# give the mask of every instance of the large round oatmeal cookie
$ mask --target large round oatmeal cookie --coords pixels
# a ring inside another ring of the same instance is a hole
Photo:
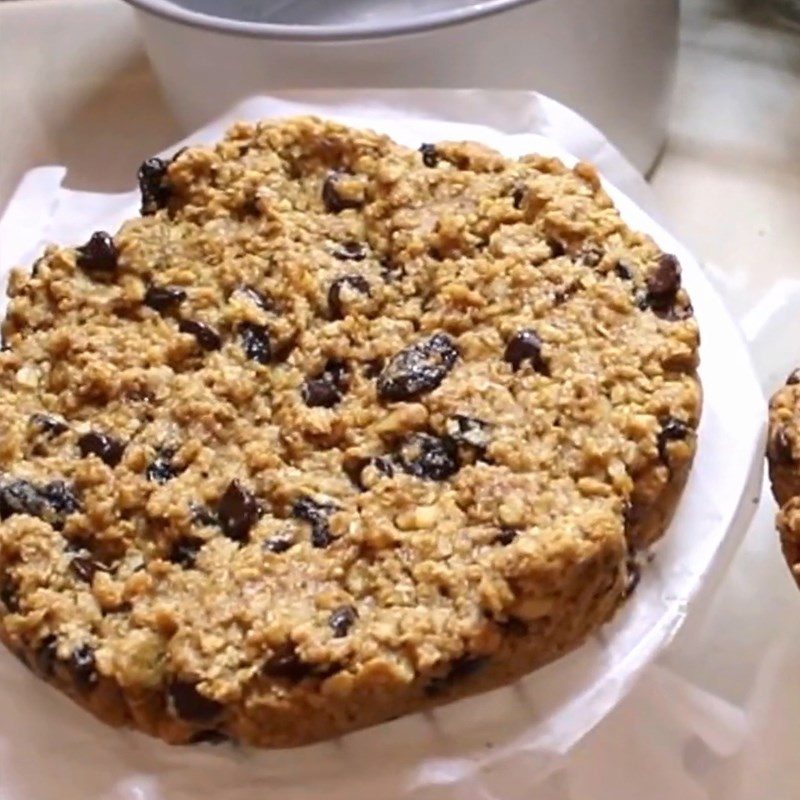
[[[152,158],[141,167],[142,214],[113,235],[99,231],[78,248],[49,248],[30,274],[13,273],[0,364],[0,636],[28,667],[109,723],[127,724],[175,743],[231,738],[264,746],[292,746],[321,739],[509,681],[571,649],[610,617],[635,582],[632,556],[664,532],[693,457],[700,406],[697,328],[675,258],[623,224],[592,168],[532,155],[513,161],[477,144],[445,142],[411,151],[382,136],[308,118],[233,127],[219,146],[186,148],[168,162]]]
[[[785,386],[775,393],[770,402],[769,435],[767,454],[773,493],[781,508],[777,517],[777,524],[785,557],[795,579],[800,586],[800,368],[789,375]]]

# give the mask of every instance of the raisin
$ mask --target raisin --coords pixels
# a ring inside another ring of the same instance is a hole
[[[42,640],[36,649],[34,655],[34,663],[36,668],[41,675],[45,677],[52,676],[57,659],[57,648],[58,642],[57,637],[53,634],[47,634]]]
[[[329,626],[334,632],[334,637],[339,638],[346,636],[354,623],[358,615],[356,609],[351,605],[342,605],[331,612],[328,622]]]
[[[363,276],[355,274],[349,274],[336,279],[331,283],[328,293],[328,301],[329,315],[331,319],[337,320],[342,318],[345,310],[342,303],[342,291],[348,289],[368,297],[372,296],[368,281]]]
[[[345,363],[331,358],[326,364],[323,372],[305,381],[301,390],[301,395],[306,405],[310,407],[321,407],[330,408],[340,402],[347,385]]]
[[[178,474],[177,468],[173,465],[172,461],[175,451],[170,448],[161,448],[153,461],[147,465],[145,473],[147,480],[163,485]]]
[[[787,378],[786,385],[795,385],[800,384],[800,368],[793,370]]]
[[[794,458],[791,441],[785,429],[779,426],[774,432],[769,443],[769,453],[771,457],[777,464],[790,465],[794,464]]]
[[[5,519],[14,514],[24,514],[36,517],[42,517],[46,512],[46,502],[35,485],[25,479],[18,479],[0,487],[0,519]]]
[[[86,457],[90,455],[95,455],[109,466],[114,467],[120,463],[125,449],[124,443],[106,434],[95,432],[88,432],[80,437],[77,443],[82,457]]]
[[[220,335],[214,328],[207,324],[196,320],[181,320],[178,327],[180,332],[193,335],[200,347],[207,351],[211,351],[220,349],[222,345],[222,341]]]
[[[418,433],[410,435],[401,445],[399,451],[399,458],[403,469],[411,475],[420,478],[439,481],[447,479],[459,470],[458,453],[456,443],[448,437],[442,438],[423,433]]]
[[[459,444],[470,446],[481,452],[485,450],[489,443],[489,424],[479,419],[457,414],[447,420],[445,427],[449,438]]]
[[[328,546],[332,540],[329,524],[329,516],[339,509],[331,503],[319,502],[307,496],[302,496],[295,501],[292,508],[292,515],[296,518],[311,524],[311,543],[314,548],[323,548]]]
[[[519,210],[522,206],[526,195],[526,191],[525,186],[519,185],[514,188],[511,196],[512,198],[513,207]]]
[[[266,551],[278,554],[282,553],[290,549],[295,544],[294,539],[289,533],[277,534],[277,535],[265,540],[263,543],[263,547]]]
[[[170,700],[175,713],[178,717],[187,722],[200,723],[211,722],[219,716],[223,709],[222,704],[200,693],[196,684],[176,678],[170,685],[168,691]]]
[[[263,365],[269,364],[271,357],[271,344],[267,327],[251,323],[241,323],[238,328],[242,341],[242,349],[247,359],[255,361]]]
[[[658,311],[665,311],[674,305],[677,293],[681,286],[681,270],[679,262],[672,254],[662,254],[654,271],[647,279],[647,289],[646,300],[648,307]]]
[[[541,351],[542,343],[536,332],[531,329],[522,329],[513,335],[508,342],[504,354],[504,360],[511,364],[513,371],[518,371],[524,361],[528,361],[536,372],[545,375],[549,375],[549,366]]]
[[[312,674],[312,667],[301,660],[293,643],[289,642],[279,648],[266,660],[262,669],[263,673],[269,676],[287,679],[294,682],[298,682]]]
[[[116,271],[118,263],[118,251],[112,238],[106,231],[98,231],[93,233],[87,243],[76,249],[76,265],[86,271],[98,275],[103,273],[112,274]]]
[[[41,495],[52,509],[59,515],[65,516],[76,512],[81,508],[72,488],[63,481],[56,480],[47,484],[40,489]]]
[[[410,400],[437,388],[452,369],[459,355],[459,350],[450,337],[443,333],[437,333],[429,338],[410,345],[394,355],[377,379],[377,392],[380,399],[392,401]]]
[[[232,480],[219,502],[218,513],[219,523],[225,535],[236,541],[243,541],[247,540],[249,532],[258,519],[258,506],[255,497],[247,490],[241,484],[238,480]]]
[[[673,417],[665,417],[660,420],[661,428],[657,437],[657,445],[660,458],[666,464],[668,460],[666,447],[669,441],[682,440],[686,438],[690,432],[689,426],[684,422]]]
[[[33,426],[39,431],[49,437],[53,438],[68,430],[68,425],[63,421],[51,416],[41,413],[36,413],[31,416],[30,421]]]
[[[614,272],[620,279],[628,281],[632,280],[634,276],[634,273],[631,267],[623,261],[618,261],[614,268]]]
[[[195,567],[196,558],[199,551],[203,546],[205,542],[203,540],[189,537],[184,537],[173,542],[168,558],[170,562],[179,565],[185,569],[189,569]]]
[[[325,208],[328,212],[334,213],[338,213],[343,210],[348,209],[360,208],[364,203],[360,200],[341,196],[338,192],[336,185],[342,176],[343,173],[336,171],[330,171],[323,182],[322,197]]]
[[[337,259],[343,261],[354,261],[359,262],[366,258],[366,246],[360,242],[353,240],[348,240],[337,245],[333,252],[333,256]]]
[[[79,647],[71,653],[67,665],[69,671],[77,688],[83,691],[88,690],[96,685],[99,677],[97,671],[94,650],[91,646],[84,644]]]
[[[439,157],[435,145],[430,143],[423,143],[419,148],[419,152],[421,153],[423,164],[427,167],[432,168],[437,166]]]
[[[512,528],[507,526],[503,526],[500,531],[492,540],[492,544],[498,544],[504,546],[506,546],[510,544],[517,538],[518,532]]]
[[[153,157],[144,161],[139,168],[137,175],[141,196],[141,205],[140,214],[145,215],[152,215],[158,210],[167,206],[170,198],[171,190],[167,176],[169,161],[157,157]]]
[[[143,304],[162,314],[172,311],[185,301],[187,295],[186,291],[177,287],[169,286],[150,286],[146,291],[143,301]]]

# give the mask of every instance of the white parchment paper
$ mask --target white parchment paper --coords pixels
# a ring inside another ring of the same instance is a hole
[[[529,800],[534,784],[560,766],[574,745],[622,700],[642,670],[671,640],[693,604],[703,605],[719,580],[752,515],[759,493],[763,439],[763,398],[738,330],[692,255],[640,207],[649,200],[646,184],[593,127],[559,104],[535,94],[435,91],[413,92],[327,92],[296,98],[255,98],[187,138],[184,143],[213,142],[231,121],[312,112],[386,132],[408,146],[441,139],[479,139],[511,156],[537,151],[574,161],[571,151],[598,163],[607,178],[623,186],[639,205],[609,182],[606,187],[628,223],[651,234],[663,249],[678,255],[702,330],[702,367],[705,401],[696,463],[674,521],[632,600],[604,630],[575,652],[511,686],[435,710],[303,749],[265,752],[229,747],[170,748],[133,732],[108,730],[30,675],[7,652],[0,653],[0,800],[95,800],[194,800],[205,795],[220,800],[328,798],[332,800],[463,798],[467,800]],[[17,263],[30,264],[47,240],[79,244],[96,228],[112,229],[137,210],[138,196],[77,193],[62,189],[63,168],[40,168],[27,175],[0,224],[0,275]]]

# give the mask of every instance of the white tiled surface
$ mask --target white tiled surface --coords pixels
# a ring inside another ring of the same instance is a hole
[[[759,314],[751,311],[780,279],[800,279],[800,35],[767,23],[760,2],[741,0],[686,0],[677,94],[668,147],[653,179],[653,187],[677,230],[706,262],[734,311],[754,330]],[[800,795],[800,769],[795,762],[800,701],[799,596],[780,558],[772,522],[773,505],[765,493],[757,518],[708,615],[689,624],[664,661],[673,671],[720,698],[719,717],[750,726],[744,755],[725,743],[723,734],[708,734],[719,750],[712,758],[706,743],[688,739],[676,752],[682,733],[663,711],[672,696],[671,678],[658,679],[640,690],[582,745],[576,757],[592,767],[555,779],[540,797],[625,800],[639,798],[738,800],[793,800]],[[13,0],[0,4],[0,209],[23,172],[39,163],[67,164],[71,186],[104,191],[127,189],[141,159],[181,137],[176,124],[162,102],[142,51],[129,9],[117,0]],[[758,365],[768,388],[800,358],[800,296],[757,347]],[[597,771],[595,762],[620,763],[632,757],[634,747],[641,761],[630,770]],[[651,775],[646,796],[630,787],[633,773]],[[702,729],[706,707],[701,701],[698,724]],[[691,778],[675,777],[684,768]],[[643,707],[649,722],[642,729]],[[786,291],[779,289],[776,308]]]

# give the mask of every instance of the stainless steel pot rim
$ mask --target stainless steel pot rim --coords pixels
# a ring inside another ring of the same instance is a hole
[[[540,0],[485,0],[461,7],[390,25],[381,26],[373,24],[349,27],[326,25],[291,25],[249,22],[205,14],[188,9],[167,0],[125,0],[131,5],[166,19],[215,32],[259,38],[293,41],[332,42],[386,38],[399,35],[419,33],[439,28],[453,26],[506,11],[516,7],[534,3]]]

